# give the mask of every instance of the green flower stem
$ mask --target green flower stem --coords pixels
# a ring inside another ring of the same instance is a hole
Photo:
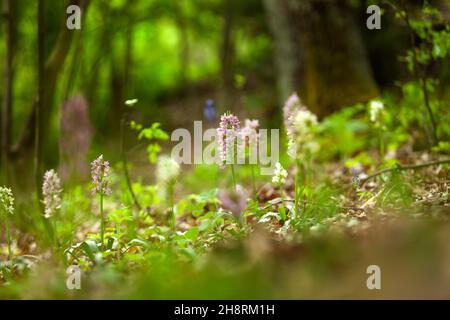
[[[294,211],[295,215],[294,219],[297,219],[299,216],[299,209],[300,197],[301,175],[301,165],[299,160],[297,160],[296,163],[297,171],[295,177],[295,183],[294,190],[295,194]]]
[[[294,189],[294,220],[297,219],[298,215],[298,205],[297,205],[299,200],[298,197],[298,190],[299,186],[298,172],[295,176]]]
[[[11,245],[11,238],[9,222],[7,220],[5,225],[6,227],[6,238],[8,250],[8,259],[12,264],[12,259],[13,255]]]
[[[100,193],[100,208],[101,226],[101,235],[100,233],[101,239],[101,250],[104,250],[104,239],[105,227],[103,201],[103,193]]]
[[[57,253],[62,259],[65,263],[65,258],[61,245],[58,238],[56,225],[56,221],[53,219],[51,223],[49,224],[51,224],[53,239],[53,244],[55,245]]]
[[[257,196],[256,187],[256,183],[254,167],[256,166],[252,165],[251,166],[252,182],[253,195],[255,198],[255,200]]]
[[[176,229],[176,220],[174,206],[174,187],[175,181],[171,182],[170,181],[167,187],[168,199],[169,203],[170,213],[169,222],[172,230],[175,231]]]
[[[279,185],[280,192],[281,204],[281,208],[283,215],[283,220],[286,220],[286,212],[284,202],[285,202],[284,199],[283,185],[280,180]]]
[[[236,190],[236,184],[235,171],[234,166],[235,165],[231,164],[231,168],[232,178],[234,190]]]
[[[117,245],[116,256],[118,262],[120,259],[120,224],[118,223],[116,223],[116,229],[117,241]]]
[[[380,129],[379,134],[379,149],[380,159],[380,163],[382,163],[385,155],[385,148],[384,144],[383,133],[382,129]]]

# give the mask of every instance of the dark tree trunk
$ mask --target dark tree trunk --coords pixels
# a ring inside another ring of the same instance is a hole
[[[1,113],[1,151],[0,165],[2,177],[8,183],[10,173],[9,172],[9,153],[11,142],[12,114],[12,103],[14,76],[13,60],[15,43],[14,3],[13,0],[5,0],[4,3],[3,12],[5,24],[5,51],[6,51],[4,75],[4,84],[3,103]]]
[[[365,25],[358,26],[352,8],[346,1],[328,0],[284,0],[276,1],[277,6],[270,0],[266,0],[266,7],[269,15],[275,14],[269,19],[275,40],[275,54],[279,72],[278,79],[281,95],[290,90],[289,81],[294,78],[294,85],[306,105],[321,116],[328,114],[344,106],[367,101],[379,95],[377,86],[373,78],[360,31]],[[290,61],[292,57],[292,50],[294,50],[298,65]],[[294,41],[292,45],[288,46],[287,41]],[[295,73],[295,77],[290,74],[293,69]]]
[[[36,190],[40,189],[43,170],[42,162],[43,140],[44,134],[43,129],[45,124],[43,120],[43,113],[45,105],[49,103],[45,94],[45,50],[45,17],[44,19],[45,11],[45,0],[39,0],[38,3],[37,43],[38,59],[38,91],[35,112],[35,143],[34,141],[35,151],[34,160],[35,172]],[[39,192],[37,192],[38,198],[39,200]]]
[[[45,63],[42,73],[45,77],[45,85],[42,89],[41,96],[33,103],[32,108],[17,144],[13,146],[11,152],[14,157],[22,157],[27,158],[34,146],[35,140],[36,121],[38,105],[38,100],[43,102],[39,117],[41,123],[49,123],[53,108],[53,99],[59,74],[63,66],[71,46],[73,35],[76,30],[69,30],[66,26],[65,20],[54,48]],[[69,4],[74,4],[80,6],[84,15],[89,0],[71,0]],[[43,145],[46,140],[46,126],[44,126],[40,133]]]

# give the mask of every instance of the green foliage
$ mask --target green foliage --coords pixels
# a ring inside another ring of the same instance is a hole
[[[395,172],[385,179],[385,181],[383,189],[377,197],[377,205],[383,208],[392,207],[409,207],[413,201],[412,192],[412,186],[408,182],[403,179],[400,174]]]
[[[427,65],[436,60],[444,59],[450,55],[450,27],[443,16],[441,11],[425,2],[420,17],[409,20],[412,30],[421,40],[420,45],[419,46],[408,51],[405,58],[408,63],[409,70],[414,73],[414,53],[417,58],[417,62],[423,65]],[[443,28],[436,29],[435,25],[443,25]],[[405,12],[401,12],[400,17],[405,17]]]
[[[145,127],[140,124],[138,124],[134,121],[130,121],[130,128],[138,132],[138,140],[144,139],[150,141],[158,140],[161,141],[165,141],[169,139],[169,135],[162,129],[160,128],[161,124],[159,123],[153,123],[150,127]],[[149,162],[153,164],[156,163],[158,153],[162,150],[158,143],[149,143],[146,149],[148,154],[148,158]]]
[[[327,118],[320,124],[321,142],[324,151],[320,154],[326,159],[330,159],[336,156],[344,159],[354,154],[358,150],[366,148],[364,136],[368,134],[367,133],[369,126],[365,119],[357,116],[362,114],[366,109],[364,105],[360,104],[354,106],[342,109],[342,111],[335,113]]]

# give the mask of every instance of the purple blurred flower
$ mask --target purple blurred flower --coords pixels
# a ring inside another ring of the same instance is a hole
[[[352,175],[352,182],[355,187],[360,187],[361,184],[361,180],[365,179],[367,176],[367,175],[364,171],[364,169],[360,162],[356,164],[356,165],[350,168],[350,171]]]
[[[245,122],[245,126],[242,128],[241,133],[242,138],[246,141],[250,140],[254,140],[258,141],[259,135],[257,131],[259,128],[259,122],[258,120],[254,120],[246,119]]]
[[[227,162],[232,163],[236,152],[234,147],[234,143],[238,140],[237,138],[240,131],[240,122],[238,118],[232,114],[223,114],[220,121],[219,128],[217,128],[218,140],[219,153],[220,161],[224,164]]]
[[[259,126],[259,122],[258,120],[254,120],[246,119],[245,122],[245,126],[241,129],[240,136],[241,140],[239,144],[240,148],[241,155],[245,155],[245,151],[246,147],[252,148],[251,152],[256,152],[255,147],[256,149],[259,141],[260,134],[258,132]]]
[[[94,186],[92,190],[93,194],[108,195],[112,192],[108,187],[108,177],[110,173],[110,169],[109,162],[104,160],[102,155],[101,155],[91,163],[91,170],[92,182]]]
[[[91,143],[92,131],[89,115],[89,108],[88,103],[83,95],[78,94],[63,104],[61,108],[60,125],[60,137],[59,142],[61,161],[60,169],[61,177],[64,181],[74,178],[78,180],[82,180],[87,179],[89,170],[86,159],[89,148]]]
[[[222,190],[218,193],[218,198],[221,203],[221,207],[236,216],[242,215],[243,212],[247,206],[248,196],[249,196],[245,189],[241,185],[237,185],[235,191],[234,189],[230,192]]]

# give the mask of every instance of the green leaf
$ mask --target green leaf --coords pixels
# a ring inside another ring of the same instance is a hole
[[[96,241],[92,240],[84,240],[79,246],[80,250],[82,250],[93,262],[95,259],[95,254],[99,253],[98,252],[98,246]]]
[[[196,239],[199,232],[199,228],[197,227],[191,227],[185,234],[185,236],[187,239],[194,240]]]
[[[151,246],[152,245],[148,242],[144,240],[135,238],[136,239],[132,239],[128,244],[131,248],[131,246],[143,246],[145,248],[150,248]]]

